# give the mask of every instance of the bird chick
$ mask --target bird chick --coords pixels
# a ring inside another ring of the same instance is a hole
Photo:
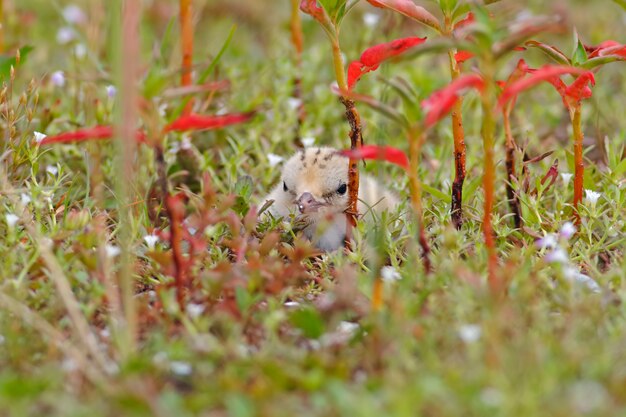
[[[345,237],[347,219],[344,213],[348,207],[348,158],[339,154],[337,150],[329,147],[306,148],[292,156],[284,165],[280,181],[265,199],[274,201],[268,210],[272,215],[287,218],[293,213],[297,220],[303,220],[306,226],[303,230],[304,235],[315,243],[318,248],[324,251],[332,251],[342,247]],[[368,220],[373,220],[375,215],[385,210],[393,210],[400,201],[392,192],[386,190],[371,177],[360,174],[358,211]]]

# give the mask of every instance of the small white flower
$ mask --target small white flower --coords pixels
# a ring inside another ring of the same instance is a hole
[[[159,240],[159,238],[157,235],[149,234],[151,235],[147,235],[143,238],[147,245],[150,250],[152,250],[154,249],[156,244]]]
[[[577,230],[573,223],[571,222],[565,222],[562,227],[559,234],[561,238],[568,240],[575,234]]]
[[[34,133],[34,137],[37,144],[41,143],[41,142],[48,136],[40,132],[36,131]]]
[[[106,85],[106,91],[107,95],[109,98],[113,98],[116,96],[117,92],[117,91],[116,87],[112,85],[108,85],[107,87]]]
[[[192,149],[192,147],[191,138],[189,134],[183,134],[181,139],[180,148],[183,150],[188,150]]]
[[[61,27],[57,32],[56,39],[59,44],[64,45],[69,43],[73,40],[75,39],[75,33],[73,29],[69,27]]]
[[[589,204],[590,205],[595,206],[597,202],[601,196],[601,193],[590,190],[585,189],[585,202]]]
[[[544,258],[547,262],[552,263],[556,263],[567,264],[569,261],[569,257],[567,253],[564,249],[558,247],[553,250],[547,254],[546,254]]]
[[[272,167],[274,167],[283,161],[284,158],[278,155],[271,153],[270,153],[266,156],[268,157],[269,165]]]
[[[306,147],[310,147],[314,145],[316,140],[315,137],[303,137],[301,140],[305,148]]]
[[[58,173],[58,167],[53,165],[48,165],[46,168],[46,172],[47,172],[53,176],[56,176]]]
[[[565,278],[578,283],[585,285],[591,291],[595,293],[600,293],[601,289],[600,285],[592,278],[586,275],[581,273],[574,267],[568,266],[563,271]]]
[[[198,317],[204,312],[205,308],[206,307],[200,304],[190,303],[186,305],[186,311],[189,317],[194,318],[194,319]]]
[[[563,182],[565,186],[568,186],[569,182],[570,182],[572,177],[573,177],[573,174],[564,172],[560,174]]]
[[[295,110],[299,108],[302,104],[303,103],[301,99],[291,97],[287,99],[287,103],[290,109]]]
[[[536,246],[541,249],[550,249],[556,247],[558,243],[555,235],[553,234],[547,234],[542,238],[538,239],[535,243]]]
[[[19,220],[19,216],[16,215],[12,213],[10,213],[5,215],[5,219],[8,227],[11,229],[16,225]]]
[[[64,8],[62,13],[63,17],[68,23],[77,24],[83,23],[86,21],[86,17],[84,13],[81,8],[76,5],[69,5]]]
[[[173,373],[180,376],[187,376],[191,374],[192,372],[192,367],[189,363],[181,361],[172,361],[170,364],[170,368]]]
[[[372,13],[368,12],[363,15],[363,21],[366,26],[371,28],[377,25],[380,19],[380,15],[375,13]]]
[[[106,246],[105,244],[105,249],[107,257],[112,258],[116,257],[117,256],[121,253],[121,249],[117,246],[108,244]]]
[[[29,195],[25,193],[21,193],[20,195],[20,199],[22,204],[25,205],[29,204],[32,200],[30,196],[31,195]]]
[[[74,52],[77,58],[80,59],[84,58],[86,56],[87,50],[86,46],[84,44],[80,43],[74,47]]]
[[[300,303],[296,301],[288,301],[284,303],[284,306],[288,308],[296,308],[300,306]]]
[[[482,330],[480,326],[475,324],[467,324],[461,326],[458,330],[458,334],[462,341],[466,343],[473,343],[479,340],[482,334]]]
[[[338,326],[337,329],[338,332],[352,335],[361,326],[357,323],[356,323],[345,321],[341,321]]]
[[[65,84],[65,76],[63,71],[56,71],[51,74],[51,75],[50,79],[53,85],[57,87],[63,87]]]
[[[383,268],[382,266],[380,273],[383,281],[387,282],[391,282],[400,280],[401,276],[399,272],[392,266],[384,266]]]

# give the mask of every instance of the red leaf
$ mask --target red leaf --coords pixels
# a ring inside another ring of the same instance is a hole
[[[110,139],[114,134],[114,128],[111,126],[97,126],[92,128],[79,129],[75,131],[63,133],[58,135],[45,137],[40,143],[40,145],[81,142],[86,140],[95,139]],[[139,130],[136,134],[136,138],[137,142],[145,142],[145,134]]]
[[[409,169],[409,163],[408,158],[402,150],[389,146],[365,145],[361,147],[353,150],[344,150],[339,153],[342,155],[354,159],[359,159],[382,160],[395,164],[407,170]]]
[[[523,78],[530,70],[528,66],[524,60],[520,59],[517,64],[516,67],[509,76],[505,82],[497,83],[504,91],[507,87]],[[513,108],[516,98],[517,97],[513,97],[509,102],[511,106],[508,108]]]
[[[469,12],[465,18],[459,21],[454,25],[453,30],[457,30],[470,24],[474,22],[475,22],[475,17],[473,13]]]
[[[454,56],[454,58],[458,64],[462,63],[471,58],[475,56],[474,54],[468,51],[458,51]]]
[[[588,54],[588,59],[602,55],[599,53],[605,49],[622,45],[613,40],[606,40],[595,46],[591,46],[585,45],[585,49]]]
[[[558,80],[560,81],[559,76],[566,74],[579,74],[585,71],[580,69],[568,66],[546,65],[537,70],[531,71],[531,76],[515,82],[504,89],[500,96],[498,104],[501,107],[520,93],[544,81],[552,82],[560,93],[560,87],[554,84]]]
[[[300,10],[305,13],[311,15],[312,17],[320,22],[324,22],[325,18],[323,8],[317,4],[317,0],[301,0],[300,5]]]
[[[615,55],[619,56],[624,57],[626,58],[626,45],[623,45],[617,44],[610,47],[603,48],[599,50],[599,56],[604,56]]]
[[[193,114],[182,116],[165,127],[165,132],[174,131],[207,130],[220,128],[248,121],[254,114],[254,112],[250,112],[246,113],[240,113],[212,116],[208,116]]]
[[[440,31],[440,26],[436,17],[434,16],[424,8],[415,4],[412,0],[367,0],[371,5],[380,8],[385,8],[393,10],[426,25]]]
[[[426,127],[431,127],[444,117],[449,113],[461,94],[468,88],[474,88],[481,91],[484,87],[484,81],[478,74],[468,74],[459,77],[443,89],[439,90],[434,93],[427,99],[422,102],[422,107],[427,111],[425,122]]]
[[[591,89],[588,85],[595,86],[595,78],[592,72],[585,72],[576,78],[576,79],[570,86],[565,89],[565,94],[568,98],[577,102],[583,99],[591,97],[592,93]]]
[[[363,74],[376,70],[382,62],[391,58],[399,55],[409,49],[426,41],[426,38],[412,37],[397,39],[387,43],[378,44],[367,49],[362,53],[359,61],[353,61],[348,68],[348,89],[352,89],[355,84]]]

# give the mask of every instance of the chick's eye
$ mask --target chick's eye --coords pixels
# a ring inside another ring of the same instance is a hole
[[[284,180],[283,183],[283,189],[286,193],[288,190],[288,188]]]
[[[347,189],[347,185],[345,184],[341,184],[339,188],[337,189],[337,193],[342,195],[346,193]]]

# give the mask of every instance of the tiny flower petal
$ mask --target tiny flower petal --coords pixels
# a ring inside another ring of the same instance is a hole
[[[187,376],[191,374],[192,372],[192,367],[189,363],[181,361],[172,361],[170,364],[170,368],[173,373],[179,376]]]
[[[550,249],[556,247],[558,242],[554,234],[547,234],[542,238],[538,239],[535,243],[536,246],[541,249]]]
[[[287,104],[290,109],[295,110],[299,108],[303,103],[301,99],[291,97],[287,99]]]
[[[479,340],[483,331],[479,325],[471,324],[467,324],[461,326],[458,330],[458,334],[462,341],[466,343],[473,343]]]
[[[568,186],[569,182],[570,182],[572,177],[573,177],[573,174],[564,172],[562,174],[561,172],[561,177],[565,186]]]
[[[32,201],[30,195],[29,195],[25,193],[21,193],[20,198],[22,204],[25,205],[29,204]]]
[[[157,235],[151,234],[152,235],[147,235],[143,238],[147,245],[150,250],[152,250],[154,249],[156,244],[159,240],[159,238]]]
[[[114,98],[116,96],[117,92],[117,91],[116,87],[112,85],[108,85],[106,88],[106,92],[108,97],[110,98]]]
[[[366,26],[370,28],[371,28],[375,27],[378,23],[380,19],[380,15],[375,13],[368,12],[363,15],[363,21]]]
[[[47,135],[43,134],[43,133],[35,131],[34,134],[35,141],[39,144],[41,141],[47,137]]]
[[[203,305],[194,303],[188,303],[186,307],[186,311],[189,317],[194,318],[194,319],[198,317],[204,312],[205,308]]]
[[[54,86],[59,87],[63,87],[65,84],[65,76],[63,71],[56,71],[51,74],[50,80]]]
[[[75,39],[75,34],[73,29],[69,27],[61,27],[57,32],[56,39],[59,44],[64,45],[69,43],[73,40]]]
[[[559,234],[561,238],[568,240],[575,234],[577,230],[573,223],[571,222],[565,222],[562,227]]]
[[[105,249],[107,257],[112,258],[116,257],[117,256],[121,253],[121,249],[117,246],[108,244],[106,246],[105,244]]]
[[[81,43],[80,43],[76,45],[74,49],[74,52],[77,58],[80,59],[84,58],[86,56],[87,50],[85,45]]]
[[[310,147],[314,145],[316,139],[313,137],[303,137],[301,140],[304,147]]]
[[[271,153],[267,155],[269,163],[271,167],[274,167],[283,161],[284,158],[278,155]]]
[[[69,23],[78,24],[86,22],[86,17],[84,13],[81,8],[76,5],[67,5],[63,10],[62,14],[65,20]]]
[[[52,175],[52,176],[56,176],[58,173],[58,167],[53,165],[48,165],[46,168],[46,172]]]
[[[10,213],[5,215],[5,219],[8,227],[11,228],[12,228],[16,225],[19,220],[19,216],[16,215],[12,213]]]
[[[400,280],[401,276],[399,272],[392,266],[385,266],[380,270],[381,276],[383,281],[387,282],[391,282]]]
[[[601,196],[601,193],[590,190],[585,189],[585,202],[591,205],[595,205]]]
[[[556,263],[567,264],[569,261],[569,257],[567,253],[563,248],[557,247],[546,255],[544,258],[547,262],[552,263]]]

